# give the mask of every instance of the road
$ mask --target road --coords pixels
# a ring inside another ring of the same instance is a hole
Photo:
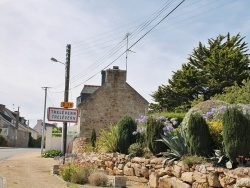
[[[0,163],[4,160],[5,160],[15,155],[16,155],[29,152],[38,152],[42,150],[38,148],[2,148],[1,146],[0,151]]]

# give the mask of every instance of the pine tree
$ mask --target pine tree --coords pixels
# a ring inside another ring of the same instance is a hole
[[[96,132],[94,128],[93,128],[91,133],[91,137],[90,141],[91,139],[91,144],[93,148],[95,148],[96,138]]]

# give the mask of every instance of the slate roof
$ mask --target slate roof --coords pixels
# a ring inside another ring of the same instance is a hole
[[[82,89],[81,93],[90,94],[91,94],[97,90],[99,87],[100,89],[100,86],[94,85],[84,85],[83,89]]]

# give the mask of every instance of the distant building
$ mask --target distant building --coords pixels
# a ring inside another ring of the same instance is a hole
[[[94,127],[98,136],[100,129],[107,129],[111,124],[118,123],[123,116],[127,115],[133,118],[137,118],[141,115],[145,115],[148,111],[148,101],[142,97],[139,93],[126,82],[126,70],[120,70],[118,66],[114,66],[113,69],[107,69],[106,71],[102,71],[102,86],[85,85],[80,95],[77,99],[77,105],[79,112],[79,119],[78,123],[80,131],[80,137],[85,137],[89,138]]]
[[[8,146],[13,147],[28,147],[28,145],[29,135],[31,135],[34,139],[38,139],[37,138],[38,133],[36,131],[29,127],[28,122],[24,117],[19,117],[19,112],[17,111],[13,112],[4,106],[6,105],[0,104],[0,130],[1,134],[7,137],[8,141]]]
[[[37,124],[35,125],[33,129],[37,131],[40,135],[42,135],[43,123],[43,122],[40,118],[38,121],[37,119]],[[58,128],[57,127],[57,123],[49,124],[51,123],[45,123],[44,135],[46,135],[46,127]]]

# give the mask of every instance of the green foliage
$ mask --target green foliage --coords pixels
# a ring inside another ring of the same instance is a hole
[[[96,143],[95,145],[96,141],[96,133],[95,129],[92,129],[91,136],[90,140],[91,142],[92,147],[95,148],[95,147]]]
[[[40,136],[39,135],[37,139],[34,139],[31,135],[31,133],[29,133],[29,136],[28,147],[35,148],[40,148],[41,146],[41,141],[42,137]]]
[[[155,113],[151,115],[158,117],[162,116],[168,118],[168,120],[175,119],[178,123],[175,125],[174,125],[176,128],[179,127],[180,123],[182,122],[184,117],[185,117],[186,113],[170,112],[163,112],[159,113]]]
[[[4,136],[0,134],[0,146],[5,147],[9,146],[8,145],[8,139]]]
[[[208,127],[209,125],[209,130],[212,140],[212,147],[215,149],[221,149],[223,146],[222,128],[222,120],[216,120],[212,121],[207,121]]]
[[[250,145],[250,139],[248,135],[250,131],[250,121],[241,111],[236,108],[230,108],[225,111],[222,121],[223,121],[223,138],[225,149],[225,151],[231,162],[237,162],[236,159],[239,156],[249,157]]]
[[[171,151],[162,152],[162,153],[166,158],[166,162],[170,162],[181,159],[183,156],[187,154],[187,148],[185,135],[183,130],[182,129],[178,129],[175,131],[169,131],[165,132],[165,135],[161,135],[161,139],[155,140],[158,141],[159,141],[165,144],[170,150]]]
[[[111,123],[108,130],[104,130],[104,129],[100,131],[100,135],[98,139],[97,140],[97,148],[98,152],[117,152],[118,150],[117,141],[118,143],[118,126],[116,125],[112,125]]]
[[[91,185],[96,186],[100,186],[104,187],[107,186],[108,182],[108,176],[105,174],[101,172],[95,172],[91,174],[88,179],[90,184]]]
[[[127,116],[126,116],[121,119],[121,120],[118,124],[118,138],[117,142],[118,148],[121,153],[126,154],[128,153],[128,149],[130,145],[136,142],[136,136],[132,134],[136,129],[137,128],[136,123],[131,117]]]
[[[210,135],[208,126],[205,120],[201,115],[196,113],[191,115],[189,120],[186,132],[187,140],[187,144],[189,152],[192,155],[197,155],[206,157],[207,156],[211,154],[211,137]]]
[[[156,142],[156,140],[160,139],[162,134],[164,134],[163,129],[165,125],[164,124],[161,120],[157,120],[157,119],[151,116],[149,116],[147,121],[146,124],[146,140],[148,149],[155,155],[159,154],[161,152],[166,151],[168,147],[163,143],[159,142]]]
[[[204,162],[206,161],[201,157],[196,155],[191,155],[193,156],[185,156],[183,160],[184,163],[188,165],[199,164],[203,163]]]
[[[229,103],[232,104],[236,104],[240,103],[245,104],[250,104],[250,99],[249,95],[250,87],[250,80],[243,80],[242,83],[242,85],[239,85],[235,82],[233,86],[224,88],[224,92],[222,94],[218,94],[213,97],[213,99],[218,100],[224,101]]]
[[[142,157],[144,154],[144,146],[143,148],[142,144],[138,143],[134,143],[133,145],[132,143],[128,149],[128,153],[130,158],[137,157]]]
[[[46,151],[42,153],[42,157],[45,158],[53,158],[58,156],[62,156],[63,155],[60,150],[49,150],[51,151]]]
[[[52,136],[55,137],[61,137],[62,129],[62,127],[56,127],[58,128],[53,128],[52,131]]]
[[[223,93],[224,88],[232,86],[236,83],[241,87],[243,79],[249,79],[250,63],[248,52],[247,43],[243,42],[244,38],[238,34],[231,37],[229,33],[226,36],[220,35],[217,38],[208,40],[208,46],[204,45],[200,42],[197,48],[195,48],[188,59],[188,63],[182,65],[182,69],[175,72],[172,77],[168,82],[168,85],[162,85],[158,87],[158,90],[151,95],[153,98],[155,103],[150,104],[151,111],[159,112],[166,111],[186,110],[190,108],[193,101],[200,101],[200,99],[204,100],[208,100],[217,94]],[[246,101],[245,97],[239,100],[241,101]],[[233,101],[233,94],[231,98]]]
[[[67,163],[63,165],[62,165],[59,170],[59,174],[62,178],[64,181],[68,181],[74,183],[79,183],[83,184],[88,182],[88,178],[90,175],[91,174],[96,171],[96,169],[92,164],[86,163],[79,164],[77,163]]]

